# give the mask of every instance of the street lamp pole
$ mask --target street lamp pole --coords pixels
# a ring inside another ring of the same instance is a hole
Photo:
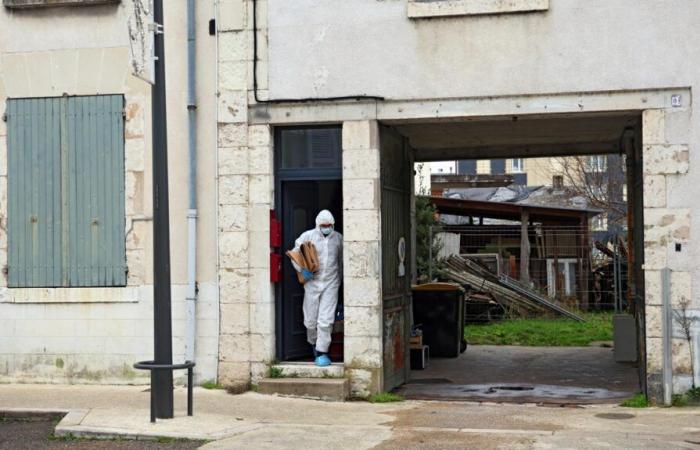
[[[171,282],[170,271],[169,230],[168,164],[167,159],[167,129],[164,36],[163,0],[154,0],[154,21],[156,25],[154,42],[155,64],[155,83],[152,88],[152,163],[153,185],[154,299],[154,363],[172,365]],[[173,376],[172,369],[152,370],[152,389],[156,390],[155,414],[157,418],[173,418]]]

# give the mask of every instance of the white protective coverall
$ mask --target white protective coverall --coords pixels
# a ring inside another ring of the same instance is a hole
[[[307,339],[310,344],[315,346],[316,351],[327,354],[331,341],[331,334],[337,306],[339,289],[342,279],[342,252],[343,240],[342,235],[334,230],[328,236],[324,236],[320,229],[320,224],[335,224],[334,218],[328,210],[322,210],[316,218],[316,228],[303,232],[295,242],[294,251],[300,251],[300,246],[305,242],[312,242],[317,252],[319,261],[319,270],[314,274],[312,279],[304,284],[305,294],[303,304],[304,324],[307,329]],[[300,267],[294,264],[295,270],[300,271]]]

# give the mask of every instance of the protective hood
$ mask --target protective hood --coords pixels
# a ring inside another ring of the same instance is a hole
[[[317,216],[315,221],[317,229],[322,223],[328,223],[334,226],[335,222],[335,221],[333,216],[330,211],[326,210],[322,210]]]

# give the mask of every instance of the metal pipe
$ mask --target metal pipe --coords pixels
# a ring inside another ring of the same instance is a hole
[[[662,344],[663,350],[663,398],[665,406],[671,406],[672,402],[673,387],[672,358],[672,323],[673,317],[670,296],[670,268],[664,268],[661,272],[662,294],[662,320],[663,340]]]
[[[196,321],[196,302],[197,294],[196,277],[197,231],[196,173],[197,169],[196,162],[196,93],[195,88],[196,84],[196,67],[195,0],[187,0],[187,18],[188,46],[187,53],[188,75],[188,99],[187,103],[188,117],[189,176],[189,200],[187,216],[188,228],[188,258],[187,262],[188,282],[186,297],[186,319],[185,360],[195,361]]]

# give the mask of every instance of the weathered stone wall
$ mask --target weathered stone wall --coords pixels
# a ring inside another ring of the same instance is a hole
[[[691,311],[700,311],[700,300],[693,296],[693,283],[694,256],[698,251],[691,246],[691,237],[694,233],[691,218],[694,214],[695,201],[690,188],[693,178],[689,145],[692,127],[691,109],[687,107],[649,110],[643,112],[643,142],[644,224],[646,321],[647,369],[649,395],[657,400],[662,398],[663,345],[662,308],[663,303],[661,270],[668,267],[671,271],[670,288],[670,300],[675,313],[680,313],[680,308],[686,301]],[[672,353],[674,384],[678,390],[683,391],[691,385],[693,371],[687,342],[674,332]],[[700,323],[695,331],[700,333]]]
[[[362,397],[380,392],[383,383],[382,306],[380,265],[381,259],[381,236],[379,131],[377,121],[352,121],[343,123],[342,133],[344,240],[344,353],[346,373],[351,380],[351,392],[353,396]]]
[[[101,288],[9,289],[5,275],[0,276],[0,381],[95,383],[148,383],[148,373],[131,369],[134,362],[152,358],[153,339],[152,228],[150,86],[130,74],[129,48],[126,24],[129,9],[126,1],[117,6],[77,7],[15,13],[0,7],[0,115],[5,111],[5,98],[77,95],[122,94],[125,98],[125,189],[127,286],[122,288]],[[216,274],[215,241],[208,236],[215,235],[215,183],[213,177],[215,155],[205,149],[213,147],[216,137],[212,126],[215,107],[212,80],[207,79],[206,63],[198,71],[201,83],[198,87],[200,125],[198,134],[200,178],[199,188],[199,247],[196,361],[195,375],[198,381],[217,378],[219,310]],[[176,361],[184,358],[186,272],[187,252],[181,248],[187,234],[187,114],[185,97],[180,95],[186,85],[186,29],[172,26],[166,36],[169,94],[171,101],[168,105],[171,200],[173,351]],[[7,126],[0,120],[0,267],[7,266]],[[184,15],[184,5],[166,2],[166,23],[177,24]],[[213,64],[214,42],[199,39],[199,57]],[[213,2],[207,1],[197,10],[200,29],[206,29]]]
[[[218,34],[218,130],[219,242],[220,268],[219,272],[221,331],[219,349],[219,381],[227,385],[246,383],[264,376],[275,357],[274,294],[269,278],[270,265],[269,228],[270,211],[273,207],[273,157],[271,127],[266,125],[248,126],[248,102],[254,102],[252,74],[253,59],[252,36],[252,2],[243,0],[223,0],[219,5]],[[265,72],[265,0],[258,3],[259,50],[259,98],[265,98],[266,79]]]

